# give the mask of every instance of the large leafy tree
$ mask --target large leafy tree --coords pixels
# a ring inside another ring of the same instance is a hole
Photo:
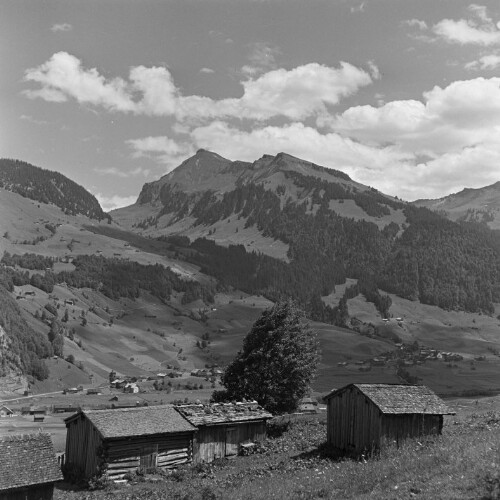
[[[291,301],[277,303],[270,309],[263,312],[244,340],[242,349],[224,372],[222,382],[226,389],[225,397],[229,399],[240,399],[247,398],[254,399],[271,413],[286,413],[296,409],[299,401],[305,394],[314,376],[319,358],[319,348],[315,333],[305,321],[304,313]]]

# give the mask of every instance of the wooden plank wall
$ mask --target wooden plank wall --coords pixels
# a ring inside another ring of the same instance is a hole
[[[384,415],[382,421],[382,431],[385,443],[394,443],[398,446],[405,438],[417,437],[425,435],[437,435],[441,433],[442,428],[443,416],[437,415],[407,414],[409,415]]]
[[[193,460],[195,463],[204,462],[212,462],[213,460],[237,453],[239,448],[239,444],[246,441],[258,442],[266,440],[266,425],[265,421],[257,421],[255,422],[229,423],[200,427],[195,439]]]
[[[53,500],[54,483],[49,484],[33,485],[33,486],[0,492],[0,500]]]
[[[141,467],[141,463],[150,466],[168,469],[191,462],[193,457],[193,433],[177,433],[153,435],[106,441],[104,446],[107,459],[107,473],[109,478],[114,480],[122,478],[126,473],[134,473]]]
[[[99,434],[89,420],[82,415],[68,424],[66,444],[65,461],[67,466],[73,465],[80,469],[85,478],[89,478],[97,473],[98,463],[98,459],[97,454],[102,442]]]
[[[335,448],[343,452],[354,453],[372,452],[380,446],[380,434],[381,430],[380,413],[377,407],[355,388],[351,388],[328,400],[327,433],[327,442]]]

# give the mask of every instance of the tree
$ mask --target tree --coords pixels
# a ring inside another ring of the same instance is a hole
[[[305,322],[304,314],[292,300],[276,303],[271,309],[265,310],[255,323],[243,342],[243,348],[227,368],[222,377],[222,383],[226,389],[222,394],[215,393],[215,399],[224,396],[228,399],[254,399],[271,413],[284,413],[294,411],[300,400],[306,393],[314,376],[319,358],[319,348],[315,333]]]

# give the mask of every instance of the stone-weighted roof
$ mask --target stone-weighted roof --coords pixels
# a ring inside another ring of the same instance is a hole
[[[260,420],[272,418],[272,415],[261,407],[254,401],[249,403],[216,403],[204,405],[202,404],[193,404],[176,406],[177,411],[181,414],[191,423],[196,426],[200,426],[214,424],[243,422],[255,420]]]
[[[84,410],[80,413],[69,417],[65,420],[66,424],[83,414],[95,427],[104,439],[126,437],[151,435],[158,434],[195,431],[197,429],[192,425],[175,410],[173,406],[169,405],[103,410]]]
[[[351,384],[364,394],[368,398],[385,414],[434,414],[439,415],[454,414],[440,398],[431,390],[425,386],[394,384]],[[340,393],[350,386],[346,386],[331,393],[323,398],[326,400]]]
[[[55,482],[63,479],[55,454],[52,441],[50,435],[45,433],[13,435],[0,439],[0,491],[40,484]]]

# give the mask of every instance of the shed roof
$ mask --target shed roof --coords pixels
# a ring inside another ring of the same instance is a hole
[[[0,491],[40,484],[53,482],[63,479],[61,471],[58,465],[50,435],[45,433],[13,435],[0,439]]]
[[[342,392],[349,387],[355,387],[367,397],[385,414],[436,414],[440,415],[451,414],[455,414],[447,406],[432,390],[425,386],[394,384],[352,384],[332,392],[324,398],[326,400]]]
[[[214,424],[244,422],[272,418],[272,415],[262,408],[254,401],[249,403],[216,403],[204,405],[198,404],[182,405],[176,406],[177,411],[185,417],[190,422],[194,425],[199,426]]]
[[[65,419],[66,425],[83,414],[95,427],[104,439],[151,435],[181,432],[192,432],[197,429],[184,418],[170,405],[129,408],[106,410],[84,410],[80,413],[72,416]]]

